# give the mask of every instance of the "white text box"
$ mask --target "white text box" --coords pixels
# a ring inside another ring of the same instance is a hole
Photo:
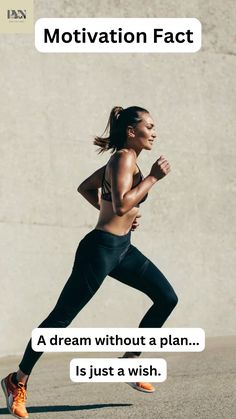
[[[201,24],[199,20],[195,18],[42,18],[36,21],[35,28],[35,46],[38,51],[50,53],[190,53],[197,52],[201,47]]]

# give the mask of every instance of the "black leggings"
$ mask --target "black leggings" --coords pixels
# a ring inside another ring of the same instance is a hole
[[[61,293],[56,305],[53,310],[49,315],[38,327],[43,328],[60,328],[67,327],[98,290],[107,275],[119,280],[119,281],[143,292],[152,299],[153,304],[140,322],[139,327],[153,328],[160,328],[168,317],[178,301],[177,297],[173,289],[167,280],[157,267],[135,247],[130,242],[130,238],[131,232],[123,236],[119,236],[108,232],[94,229],[83,238],[78,247],[75,257],[74,265],[70,276]],[[32,349],[30,340],[25,351],[24,355],[19,367],[25,374],[29,375],[36,362],[42,354],[42,352],[36,352]]]

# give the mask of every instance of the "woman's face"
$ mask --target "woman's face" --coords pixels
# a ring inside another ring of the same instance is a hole
[[[140,113],[140,117],[142,118],[142,121],[137,124],[133,129],[132,134],[133,132],[133,134],[132,138],[130,135],[130,139],[132,139],[132,143],[141,151],[142,149],[151,150],[155,139],[156,137],[156,133],[154,123],[152,118],[149,113]],[[131,130],[130,133],[131,135]]]

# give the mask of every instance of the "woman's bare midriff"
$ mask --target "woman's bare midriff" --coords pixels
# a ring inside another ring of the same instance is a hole
[[[134,220],[137,215],[139,211],[139,207],[134,207],[128,212],[122,216],[119,216],[114,214],[112,202],[101,199],[100,209],[100,213],[98,221],[95,229],[106,231],[121,236],[127,234],[130,230]],[[110,176],[110,167],[112,163],[114,156],[113,154],[108,162],[106,167],[106,171],[105,176],[111,185]],[[134,172],[133,178],[134,186],[139,182],[137,178],[139,171],[136,166],[135,174]],[[124,149],[126,153],[129,151]]]
[[[134,207],[128,212],[122,216],[118,216],[114,214],[113,208],[112,206],[112,202],[103,200],[101,198],[101,202],[100,215],[97,224],[94,229],[97,229],[109,232],[113,234],[119,235],[121,236],[127,234],[131,228],[133,222],[139,211],[139,207]]]

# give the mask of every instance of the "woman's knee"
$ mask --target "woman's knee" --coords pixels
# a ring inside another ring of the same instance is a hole
[[[176,294],[173,289],[171,290],[169,290],[161,294],[157,295],[154,301],[154,304],[158,306],[157,307],[161,306],[170,313],[175,307],[176,306],[178,302],[178,298]]]
[[[174,290],[170,291],[165,295],[165,301],[167,305],[168,305],[172,312],[173,308],[174,309],[178,302],[178,297],[175,292]]]

